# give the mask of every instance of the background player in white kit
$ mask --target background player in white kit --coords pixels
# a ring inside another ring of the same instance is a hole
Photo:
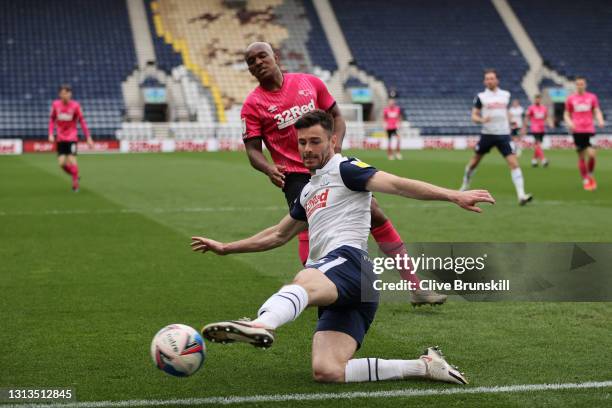
[[[318,306],[319,317],[312,347],[312,366],[314,379],[321,382],[359,382],[418,377],[461,384],[468,383],[464,376],[446,362],[437,348],[430,348],[417,360],[386,360],[375,358],[353,359],[353,355],[360,346],[373,319],[378,305],[378,295],[368,283],[375,279],[366,249],[370,226],[370,204],[373,192],[388,193],[417,199],[450,201],[467,210],[482,212],[475,204],[482,202],[495,203],[486,190],[460,192],[446,189],[422,182],[403,178],[380,171],[356,159],[349,159],[333,153],[338,138],[333,132],[333,119],[327,112],[316,110],[302,116],[297,122],[299,150],[305,166],[311,171],[312,177],[304,187],[287,215],[278,224],[244,240],[228,243],[223,243],[202,237],[192,237],[193,251],[211,251],[221,255],[232,253],[264,251],[283,245],[308,225],[310,233],[310,253],[305,268],[298,273],[291,284],[283,287],[262,305],[255,320],[223,321],[206,325],[202,330],[203,337],[216,342],[245,342],[261,347],[270,347],[274,340],[274,329],[296,319],[307,306]]]
[[[511,178],[516,190],[518,201],[521,206],[526,204],[533,199],[533,195],[525,193],[523,175],[513,148],[510,135],[510,118],[508,107],[510,100],[510,92],[498,88],[499,82],[496,71],[488,68],[484,73],[484,83],[486,88],[475,97],[472,112],[472,122],[482,124],[481,137],[475,148],[475,154],[470,160],[465,169],[462,186],[460,190],[464,191],[468,189],[473,175],[483,156],[489,152],[495,146],[505,158],[511,171]]]
[[[520,147],[520,143],[521,135],[520,131],[523,125],[523,121],[525,110],[521,105],[519,99],[513,99],[511,106],[509,110],[510,117],[511,133],[512,140],[514,144],[515,152],[516,156],[520,158],[522,151]]]

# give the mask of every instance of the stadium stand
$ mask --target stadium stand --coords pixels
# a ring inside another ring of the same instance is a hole
[[[149,14],[154,7],[159,14],[165,37],[177,49],[182,50],[183,58],[190,70],[204,72],[200,76],[204,85],[216,88],[222,101],[222,107],[228,109],[242,102],[250,90],[257,85],[255,80],[247,73],[243,58],[245,45],[254,41],[268,41],[279,50],[283,65],[288,71],[313,72],[316,66],[326,69],[334,69],[336,65],[312,6],[306,10],[301,0],[256,0],[248,2],[194,1],[158,0],[149,4]],[[155,47],[165,69],[174,68],[178,62],[168,51],[167,47],[159,38],[155,38]]]
[[[473,97],[482,87],[482,68],[495,67],[500,75],[502,87],[509,90],[526,103],[526,96],[521,87],[521,80],[527,69],[527,65],[491,3],[487,1],[475,0],[462,1],[459,7],[453,0],[415,0],[408,3],[400,0],[387,1],[377,6],[369,0],[331,0],[332,5],[358,66],[385,82],[387,88],[396,88],[399,94],[398,102],[413,125],[421,129],[422,134],[472,134],[479,130],[471,124],[469,114]]]
[[[589,90],[598,94],[603,111],[608,118],[612,118],[612,71],[610,67],[610,55],[612,55],[612,9],[609,2],[598,0],[585,0],[578,2],[567,0],[511,0],[510,4],[538,49],[547,65],[560,74],[571,78],[577,75],[583,75],[588,78]],[[608,126],[607,130],[612,132],[612,127]],[[576,28],[580,28],[577,36]]]
[[[46,138],[49,107],[52,99],[56,99],[58,86],[62,83],[72,83],[75,99],[81,103],[92,134],[98,139],[113,137],[115,129],[120,126],[123,106],[120,82],[135,68],[136,60],[125,2],[121,0],[98,1],[94,0],[61,0],[61,4],[44,0],[21,0],[17,1],[5,1],[0,4],[1,45],[0,49],[2,92],[0,99],[2,118],[0,122],[0,137]]]

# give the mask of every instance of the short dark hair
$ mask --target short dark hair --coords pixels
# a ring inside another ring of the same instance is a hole
[[[331,135],[334,130],[334,121],[332,115],[322,110],[316,109],[318,110],[311,111],[305,114],[300,118],[296,122],[294,126],[297,130],[308,128],[319,125],[324,129]]]
[[[534,98],[541,98],[542,96],[542,95],[538,93],[539,94],[536,94]]]
[[[68,84],[64,83],[59,86],[58,92],[62,92],[60,91],[65,90],[69,92],[72,92],[72,88],[70,84]]]
[[[486,68],[483,72],[483,77],[490,73],[496,74],[495,75],[498,79],[499,77],[497,71],[493,68]]]
[[[574,81],[581,80],[585,80],[586,82],[586,77],[582,75],[577,75],[576,77],[575,75]]]

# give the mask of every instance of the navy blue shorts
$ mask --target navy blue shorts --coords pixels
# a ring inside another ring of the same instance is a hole
[[[366,252],[349,246],[343,246],[332,251],[319,261],[311,264],[307,264],[306,267],[319,269],[337,286],[338,298],[332,305],[318,308],[318,323],[315,331],[336,331],[346,333],[357,341],[359,348],[373,320],[378,306],[379,294],[373,287],[373,282],[376,278],[373,272],[372,264]]]
[[[500,153],[505,157],[511,154],[514,154],[514,146],[511,139],[510,135],[498,135],[482,134],[478,143],[475,147],[475,152],[478,154],[483,155],[489,152],[493,147],[497,147]]]

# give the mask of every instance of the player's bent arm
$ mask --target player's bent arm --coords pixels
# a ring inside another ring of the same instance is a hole
[[[574,126],[572,121],[571,118],[570,114],[567,109],[566,109],[564,113],[564,121],[569,130],[573,130]]]
[[[484,119],[481,115],[481,110],[475,107],[473,109],[472,107],[472,112],[471,116],[472,122],[479,124],[480,124],[484,123]]]
[[[268,228],[248,238],[241,240],[228,243],[223,243],[202,237],[192,237],[192,250],[204,252],[211,251],[217,254],[222,255],[237,253],[257,252],[266,251],[284,245],[296,235],[307,227],[307,223],[293,218],[288,214],[276,225]]]
[[[256,169],[266,174],[270,166],[270,164],[267,159],[263,153],[262,140],[261,138],[256,137],[254,138],[250,138],[244,141],[245,147],[251,166]]]
[[[334,132],[337,137],[337,143],[335,149],[335,153],[340,153],[342,149],[342,144],[346,131],[346,125],[345,121],[337,104],[334,104],[332,108],[327,111],[333,116],[334,120]]]
[[[602,112],[600,108],[598,107],[597,106],[594,110],[595,117],[598,123],[599,127],[603,128],[605,124],[604,121]]]
[[[454,203],[467,210],[481,213],[481,209],[474,205],[480,202],[487,202],[493,204],[496,202],[487,190],[472,190],[463,192],[444,188],[428,183],[421,181],[403,178],[381,171],[377,171],[367,182],[366,187],[367,191],[391,194],[421,200],[426,200],[449,201]]]

